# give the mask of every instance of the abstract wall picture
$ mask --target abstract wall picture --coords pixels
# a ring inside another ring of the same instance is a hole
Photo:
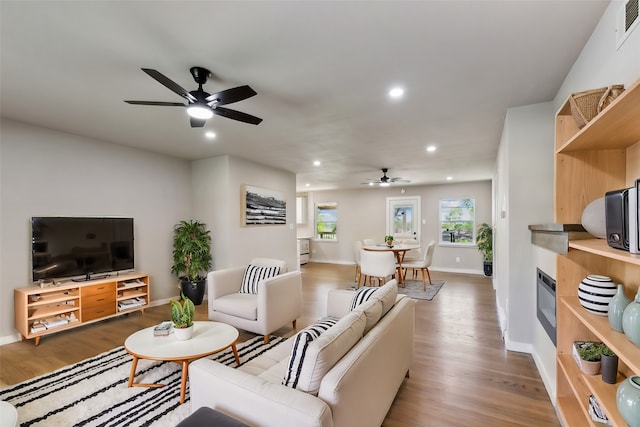
[[[279,191],[271,190],[249,185],[242,185],[241,190],[241,196],[242,204],[241,208],[242,218],[241,226],[258,225],[286,225],[286,203],[284,193]]]

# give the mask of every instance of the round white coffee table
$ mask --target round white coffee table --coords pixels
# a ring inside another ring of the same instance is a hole
[[[0,401],[0,427],[14,427],[18,426],[18,414],[16,408],[12,405],[4,401]]]
[[[151,384],[133,383],[137,366],[138,359],[145,359],[176,362],[182,365],[182,375],[180,395],[180,404],[184,403],[186,388],[186,382],[188,374],[188,364],[192,361],[215,353],[230,347],[232,348],[237,364],[240,364],[236,344],[239,334],[237,329],[232,326],[220,322],[196,321],[194,325],[194,332],[191,339],[184,341],[177,340],[173,334],[166,336],[154,336],[154,326],[146,328],[131,335],[126,339],[124,346],[127,352],[134,357],[129,379],[128,386],[160,387],[166,384]]]

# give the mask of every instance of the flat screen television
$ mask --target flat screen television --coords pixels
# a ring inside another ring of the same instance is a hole
[[[100,274],[102,278],[113,272],[134,269],[134,243],[133,218],[93,217],[32,217],[32,278],[33,282],[65,278],[75,278],[75,280],[90,280]]]

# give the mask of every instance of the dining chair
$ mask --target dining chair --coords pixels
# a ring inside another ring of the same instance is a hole
[[[360,250],[360,274],[363,279],[363,283],[366,283],[367,278],[378,278],[383,285],[388,277],[394,277],[396,273],[395,255],[390,251],[374,251]],[[359,280],[358,287],[361,285]]]
[[[405,254],[403,258],[403,263],[408,262],[416,262],[422,260],[423,256],[422,255],[422,248],[418,248],[409,250]],[[399,240],[398,244],[411,245],[419,245],[418,240],[412,238],[410,239],[403,239]],[[413,278],[415,279],[417,274],[417,270],[413,269]],[[405,271],[406,269],[403,264],[403,268]]]
[[[430,286],[432,283],[429,270],[431,263],[436,243],[433,239],[427,246],[424,251],[423,258],[420,260],[412,262],[407,262],[403,263],[403,267],[408,270],[413,268],[414,272],[421,269],[422,277],[422,281],[424,290],[426,291],[426,276],[428,276]]]
[[[354,282],[358,283],[358,288],[359,286],[361,274],[360,269],[361,258],[360,260],[360,253],[362,249],[363,245],[363,241],[357,240],[353,243],[353,252],[355,264],[355,278]]]

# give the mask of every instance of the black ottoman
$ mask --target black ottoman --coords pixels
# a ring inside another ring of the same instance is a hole
[[[208,426],[217,427],[249,427],[248,425],[228,416],[209,407],[200,407],[193,413],[179,423],[176,427],[210,427]]]

